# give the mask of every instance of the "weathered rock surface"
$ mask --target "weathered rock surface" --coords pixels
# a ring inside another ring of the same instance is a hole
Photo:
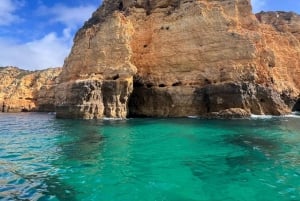
[[[249,0],[152,0],[104,0],[103,4],[76,34],[72,50],[64,65],[56,95],[57,117],[97,118],[110,117],[125,117],[129,114],[137,116],[161,116],[172,117],[217,114],[232,115],[236,112],[244,115],[243,111],[247,113],[280,115],[291,111],[300,92],[300,23],[299,16],[293,13],[278,12],[253,14]]]
[[[101,81],[95,80],[82,80],[74,82],[64,84],[57,87],[57,91],[66,91],[66,94],[57,96],[60,98],[63,97],[63,99],[55,99],[58,105],[56,108],[57,117],[62,118],[81,118],[90,119],[108,117],[122,118],[126,118],[128,109],[127,106],[127,100],[129,95],[132,91],[132,78],[117,80],[105,80]]]
[[[55,91],[56,79],[61,72],[61,68],[52,68],[44,70],[38,71],[30,71],[22,70],[18,68],[14,67],[0,67],[0,96],[1,112],[10,112],[33,111],[55,111]]]
[[[263,24],[271,25],[279,32],[291,33],[293,35],[299,40],[300,40],[300,16],[297,14],[293,12],[261,12],[256,14],[257,19]]]
[[[248,111],[243,110],[245,109],[237,108],[228,108],[230,109],[221,110],[217,112],[211,112],[204,116],[207,118],[217,118],[224,119],[241,118],[247,118],[251,117],[251,113]]]
[[[241,83],[225,82],[227,83],[210,84],[203,87],[196,88],[194,87],[167,87],[162,89],[160,88],[135,88],[129,105],[130,111],[133,115],[144,116],[187,116],[204,115],[209,114],[210,116],[225,109],[236,108],[241,108],[247,111],[256,114],[265,114],[278,115],[290,112],[290,108],[284,101],[279,93],[270,87],[264,87],[260,85],[246,82]]]
[[[127,117],[127,103],[133,88],[132,76],[136,73],[136,68],[130,61],[132,52],[130,46],[131,37],[133,30],[132,24],[122,15],[118,14],[113,14],[99,24],[94,24],[90,27],[78,32],[73,48],[68,58],[66,59],[62,73],[60,76],[60,84],[57,88],[56,100],[57,110],[57,117],[96,118],[110,117],[123,118]],[[102,9],[104,13],[107,12]]]

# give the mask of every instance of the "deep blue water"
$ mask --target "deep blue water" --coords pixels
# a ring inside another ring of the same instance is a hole
[[[0,113],[0,200],[37,200],[41,201],[52,200],[70,201],[83,200],[99,200],[133,201],[137,200],[150,201],[192,201],[300,201],[300,118],[293,117],[269,118],[264,119],[258,118],[242,120],[167,119],[133,119],[113,121],[79,120],[61,120],[47,114],[24,113],[20,114],[6,114]]]

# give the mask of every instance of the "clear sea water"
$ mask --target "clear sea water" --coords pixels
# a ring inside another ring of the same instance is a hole
[[[148,119],[108,120],[103,121],[89,120],[67,120],[55,119],[54,115],[29,113],[17,114],[0,114],[0,201],[12,200],[67,201],[189,201],[300,201],[300,118],[293,117],[269,118],[257,118],[242,120],[165,119]]]

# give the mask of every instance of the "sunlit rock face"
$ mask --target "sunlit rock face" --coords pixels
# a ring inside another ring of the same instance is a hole
[[[124,16],[119,13],[111,13],[100,23],[93,24],[90,27],[79,30],[74,40],[74,45],[71,52],[64,65],[63,71],[60,77],[60,84],[57,88],[56,98],[57,112],[57,117],[64,118],[64,117],[87,118],[87,119],[108,117],[125,118],[127,115],[127,103],[130,95],[133,89],[133,76],[137,70],[135,66],[131,62],[132,51],[130,45],[131,38],[133,33],[133,28],[132,23],[127,20]],[[106,8],[102,7],[99,12],[105,12]]]
[[[173,117],[216,114],[222,111],[229,111],[229,114],[239,111],[243,114],[273,114],[278,115],[290,112],[299,93],[300,85],[300,67],[299,16],[293,13],[286,13],[278,12],[253,14],[249,0],[216,0],[212,1],[204,0],[105,0],[102,6],[94,12],[90,20],[77,32],[72,50],[65,62],[56,92],[57,117],[91,118],[117,117],[124,118],[129,115],[136,116],[162,116]]]
[[[55,92],[56,80],[61,71],[61,68],[52,68],[44,70],[36,71],[28,71],[24,70],[14,67],[7,67],[3,68],[0,68],[0,100],[1,112],[13,112],[30,111],[55,112]]]

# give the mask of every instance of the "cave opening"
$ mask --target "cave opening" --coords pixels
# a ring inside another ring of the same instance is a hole
[[[211,105],[210,100],[209,94],[205,91],[204,93],[203,100],[204,103],[206,108],[206,112],[209,113],[210,113],[211,110],[210,103]]]
[[[124,8],[124,6],[122,0],[119,4],[118,10],[119,9],[121,12]]]
[[[300,97],[296,102],[292,109],[292,111],[296,111],[300,112]]]
[[[119,74],[116,75],[111,78],[114,80],[116,80],[120,78]]]

